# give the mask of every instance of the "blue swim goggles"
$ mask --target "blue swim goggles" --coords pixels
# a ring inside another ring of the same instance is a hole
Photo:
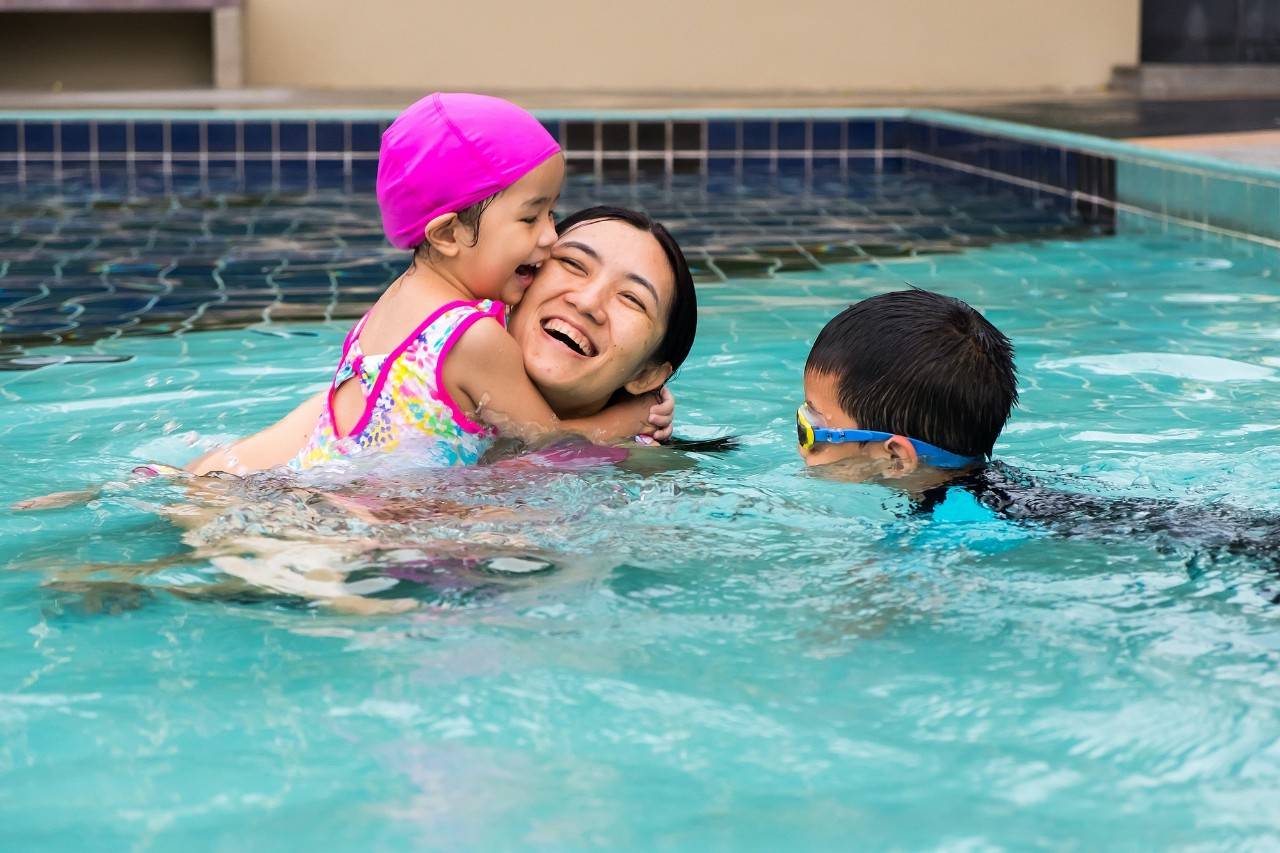
[[[798,439],[801,449],[808,450],[819,442],[827,443],[882,442],[894,437],[893,433],[879,431],[855,429],[831,429],[814,425],[815,421],[821,423],[821,417],[805,403],[797,411],[796,419]],[[910,437],[905,437],[914,448],[920,461],[924,464],[939,468],[949,469],[964,468],[980,462],[982,457],[962,456]]]

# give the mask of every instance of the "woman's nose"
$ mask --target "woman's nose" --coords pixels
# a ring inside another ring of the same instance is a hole
[[[565,298],[567,302],[585,316],[597,324],[603,324],[605,320],[604,301],[604,295],[602,287],[589,284],[579,289],[573,290],[566,294]]]

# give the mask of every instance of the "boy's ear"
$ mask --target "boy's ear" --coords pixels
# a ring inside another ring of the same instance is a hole
[[[450,212],[436,217],[427,223],[424,229],[424,238],[431,248],[445,257],[453,257],[457,255],[461,246],[461,232],[465,231],[454,212]]]
[[[914,445],[903,436],[895,435],[885,441],[883,446],[888,454],[890,462],[890,470],[884,475],[890,477],[900,477],[914,472],[920,463]]]
[[[640,369],[623,387],[630,395],[637,396],[658,389],[669,379],[673,372],[670,362],[661,363],[652,363]]]

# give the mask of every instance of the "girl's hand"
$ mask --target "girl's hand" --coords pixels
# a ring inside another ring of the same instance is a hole
[[[672,433],[675,408],[675,398],[667,387],[663,386],[656,393],[658,401],[652,405],[647,416],[647,425],[653,429],[647,435],[660,442],[669,439]]]

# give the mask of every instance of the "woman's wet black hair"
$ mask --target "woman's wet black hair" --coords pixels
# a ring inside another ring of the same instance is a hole
[[[665,227],[642,212],[613,206],[596,206],[577,211],[556,223],[557,234],[562,235],[579,225],[593,221],[612,220],[624,222],[653,236],[663,251],[672,270],[674,282],[674,295],[667,321],[666,331],[654,353],[653,360],[658,363],[667,362],[671,364],[673,372],[680,367],[689,353],[695,338],[697,323],[697,303],[694,283],[684,254],[676,241]]]

